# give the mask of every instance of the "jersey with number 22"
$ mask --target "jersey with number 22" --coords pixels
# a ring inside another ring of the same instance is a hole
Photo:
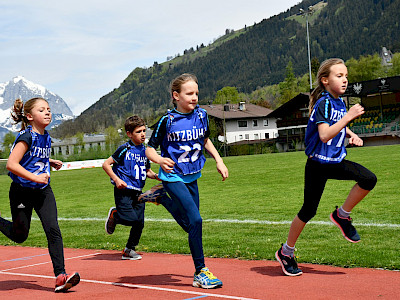
[[[158,127],[154,136],[161,134],[164,136],[158,136],[156,139],[150,140],[149,145],[155,148],[160,144],[161,152],[161,156],[171,158],[175,163],[173,171],[178,174],[187,175],[200,172],[204,165],[205,159],[203,152],[205,138],[209,135],[207,112],[197,106],[193,112],[186,114],[173,110],[167,113],[159,122],[159,126],[163,127],[160,132]]]
[[[18,142],[25,142],[28,146],[28,150],[23,156],[20,162],[20,165],[30,172],[36,175],[46,173],[50,176],[50,168],[49,159],[51,152],[51,138],[47,131],[42,135],[36,132],[32,131],[32,127],[28,125],[27,129],[20,131],[11,149],[11,153]],[[23,178],[18,176],[11,172],[9,172],[9,175],[13,181],[25,187],[36,188],[43,188],[47,186],[50,182],[50,177],[49,179],[47,184],[43,184],[34,182]]]

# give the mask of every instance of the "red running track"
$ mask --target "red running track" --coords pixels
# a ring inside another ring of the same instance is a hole
[[[66,266],[67,272],[79,271],[81,278],[81,283],[66,293],[54,294],[55,279],[47,249],[26,247],[0,246],[0,299],[54,299],[127,299],[179,299],[186,300],[201,299],[205,300],[224,299],[386,299],[399,299],[400,272],[393,271],[359,268],[344,268],[307,264],[299,264],[305,274],[297,277],[284,276],[278,262],[261,260],[253,261],[217,258],[206,258],[206,264],[214,274],[223,281],[224,287],[217,289],[206,290],[192,287],[193,267],[191,256],[154,253],[142,253],[143,259],[139,261],[121,260],[121,253],[117,251],[80,249],[65,249]]]

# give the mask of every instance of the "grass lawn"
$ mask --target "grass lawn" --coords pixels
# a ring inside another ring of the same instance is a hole
[[[224,159],[231,175],[224,183],[216,170],[214,161],[208,160],[199,181],[201,213],[203,218],[203,239],[205,255],[211,257],[229,257],[245,259],[274,259],[274,253],[286,239],[291,221],[302,205],[305,157],[304,152],[285,153],[232,157]],[[398,254],[400,249],[400,199],[398,192],[400,177],[400,145],[353,148],[348,149],[348,159],[360,163],[373,171],[378,177],[377,187],[352,211],[354,223],[363,240],[357,244],[351,244],[342,237],[338,229],[329,222],[329,215],[337,204],[341,206],[354,182],[328,180],[316,217],[306,227],[296,244],[299,263],[303,262],[354,267],[352,266],[400,269],[400,259]],[[108,177],[101,168],[53,172],[51,184],[56,197],[65,247],[123,250],[129,233],[128,227],[118,225],[114,234],[110,236],[104,232],[104,223],[109,207],[114,206],[113,189]],[[148,203],[146,207],[146,223],[138,250],[150,252],[189,253],[186,233],[175,223],[163,207]],[[28,246],[47,247],[47,243],[39,221],[35,218],[32,222],[30,237],[22,245]],[[11,180],[3,174],[0,178],[0,209],[3,217],[10,217],[8,190]],[[0,235],[0,245],[15,245],[4,236]],[[147,180],[145,191],[157,182],[153,180]]]

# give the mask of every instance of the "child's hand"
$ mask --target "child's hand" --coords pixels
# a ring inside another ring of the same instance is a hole
[[[153,171],[150,169],[149,171],[148,169],[146,176],[147,174],[147,178],[154,179],[161,181],[158,177],[158,174]]]
[[[224,163],[223,162],[222,160],[221,162],[217,162],[217,168],[218,172],[222,175],[222,181],[225,181],[226,177],[227,179],[229,175],[228,173],[228,170]]]
[[[115,182],[114,180],[115,184],[115,186],[119,189],[123,189],[127,187],[126,181],[125,183],[123,180],[122,180],[118,178]]]
[[[175,163],[172,159],[163,157],[161,160],[160,165],[163,170],[167,173],[171,173],[173,169]]]
[[[363,108],[360,104],[356,104],[350,108],[347,114],[351,119],[350,121],[355,119],[362,115],[364,112],[364,106]]]
[[[59,170],[62,166],[63,165],[62,161],[58,160],[51,160],[50,163],[51,167],[56,168],[54,169]]]
[[[42,173],[38,175],[37,174],[36,181],[38,183],[45,184],[49,184],[48,183],[50,176],[46,173]]]
[[[356,146],[363,146],[363,140],[356,135],[349,138],[349,143]]]

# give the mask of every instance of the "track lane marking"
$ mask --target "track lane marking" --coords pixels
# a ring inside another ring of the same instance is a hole
[[[11,270],[21,269],[30,267],[35,266],[46,264],[52,263],[50,262],[52,261],[49,261],[45,262],[34,264],[22,266],[12,268],[1,270],[0,271],[5,273]],[[101,254],[102,253],[95,253],[93,254],[83,255],[74,257],[66,258],[63,260],[68,260],[80,258],[91,256],[93,256]]]
[[[274,221],[264,220],[246,219],[242,220],[236,219],[203,219],[203,222],[216,223],[241,224],[249,224],[272,225],[289,225],[293,222],[290,220]],[[390,223],[373,223],[357,222],[353,222],[353,225],[359,226],[370,227],[393,228],[395,229],[400,228],[400,224]],[[57,221],[68,221],[72,222],[87,221],[95,221],[104,222],[106,218],[95,218],[97,217],[89,218],[69,218],[59,217]],[[173,219],[165,218],[160,219],[152,218],[145,218],[145,222],[152,222],[173,223],[177,222]],[[310,221],[306,224],[320,225],[327,226],[334,226],[333,222],[327,221]],[[32,217],[32,220],[39,221],[39,218],[35,217]],[[11,218],[6,217],[7,220],[11,220]]]
[[[152,290],[169,292],[185,294],[196,295],[206,297],[213,297],[226,299],[243,300],[261,300],[256,298],[250,298],[227,295],[208,293],[192,291],[176,289],[169,288],[165,288],[143,285],[132,284],[126,283],[121,283],[104,281],[85,279],[81,278],[80,282],[92,283],[96,284],[117,286],[134,288]],[[18,276],[32,277],[39,278],[50,279],[54,280],[54,276],[40,275],[32,274],[16,273],[12,272],[0,271],[0,274]],[[201,298],[197,297],[195,298],[190,298],[192,299]]]

